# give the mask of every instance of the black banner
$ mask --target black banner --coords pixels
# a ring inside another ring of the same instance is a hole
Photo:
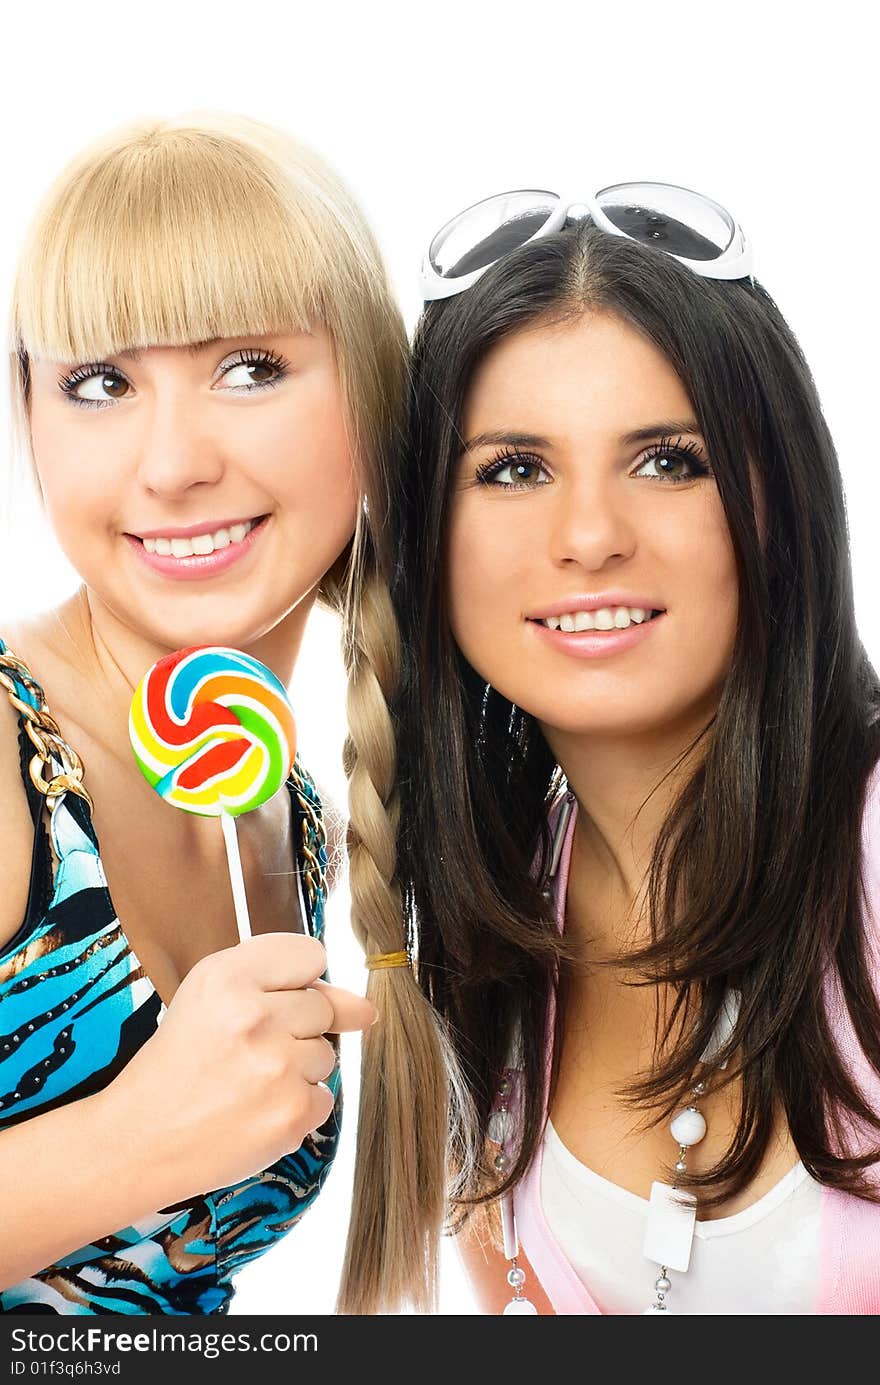
[[[64,1318],[9,1314],[0,1319],[0,1385],[28,1385],[32,1382],[118,1382],[198,1385],[232,1378],[246,1380],[248,1385],[292,1384],[308,1372],[338,1364],[395,1376],[400,1371],[421,1370],[428,1358],[442,1371],[459,1371],[468,1358],[476,1364],[488,1352],[493,1365],[507,1364],[520,1370],[547,1369],[549,1347],[555,1352],[565,1336],[574,1346],[575,1340],[557,1327],[523,1327],[504,1318],[423,1316],[333,1317],[234,1316],[217,1318],[144,1316],[122,1320],[108,1317]],[[407,1350],[420,1353],[407,1359]]]

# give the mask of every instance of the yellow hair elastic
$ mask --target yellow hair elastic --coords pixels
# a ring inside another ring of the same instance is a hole
[[[372,970],[406,966],[410,965],[410,960],[407,951],[398,951],[382,954],[374,954],[365,958],[365,964],[368,970]]]

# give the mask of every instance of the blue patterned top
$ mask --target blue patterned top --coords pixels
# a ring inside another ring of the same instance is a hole
[[[20,732],[22,769],[35,823],[35,844],[28,909],[22,927],[0,950],[0,1133],[15,1123],[105,1088],[156,1030],[164,1007],[127,939],[110,897],[87,802],[69,791],[58,799],[49,824],[55,871],[41,817],[43,801],[26,774],[31,742]],[[328,1082],[337,1100],[327,1122],[294,1153],[232,1187],[208,1191],[83,1248],[0,1294],[0,1312],[36,1314],[226,1314],[234,1292],[232,1275],[275,1243],[295,1224],[320,1191],[337,1148],[342,1105],[338,1065]],[[319,940],[323,936],[327,860],[320,802],[314,783],[297,760],[288,782],[307,930]],[[17,695],[36,708],[41,700],[17,678]],[[63,1153],[59,1151],[59,1176],[63,1178]]]

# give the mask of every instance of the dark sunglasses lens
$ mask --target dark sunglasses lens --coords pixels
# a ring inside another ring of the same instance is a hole
[[[457,278],[487,267],[505,255],[523,245],[545,225],[558,199],[550,192],[527,191],[500,195],[485,200],[466,210],[441,230],[432,242],[429,253],[430,265],[441,278]]]
[[[691,260],[707,262],[717,259],[731,244],[736,228],[729,214],[717,204],[686,189],[659,184],[621,185],[603,190],[596,199],[603,213],[622,233],[639,242]]]

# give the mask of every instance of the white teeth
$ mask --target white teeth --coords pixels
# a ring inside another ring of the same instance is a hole
[[[234,525],[228,528],[221,528],[212,534],[197,535],[192,538],[146,538],[142,540],[146,552],[162,556],[172,556],[176,558],[186,558],[194,555],[207,556],[216,551],[241,542],[255,525],[256,520]]]
[[[547,617],[541,623],[551,630],[561,629],[566,632],[578,632],[591,629],[607,631],[615,629],[627,629],[631,623],[640,624],[650,619],[651,610],[644,608],[613,607],[615,608],[602,608],[592,611],[578,611],[564,614],[560,617]]]

